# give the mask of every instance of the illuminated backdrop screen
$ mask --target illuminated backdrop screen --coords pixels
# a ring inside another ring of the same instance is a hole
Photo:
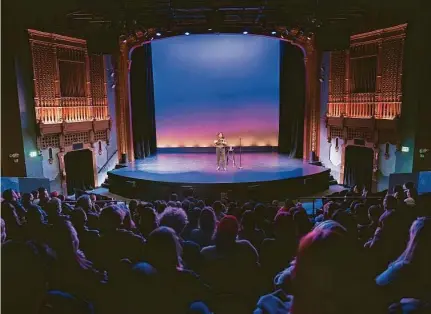
[[[195,35],[174,37],[153,42],[152,49],[157,139],[157,147],[210,147],[218,132],[223,131],[229,143],[237,146],[241,136],[243,146],[278,146],[279,104],[279,41],[268,37],[244,35],[217,35]]]

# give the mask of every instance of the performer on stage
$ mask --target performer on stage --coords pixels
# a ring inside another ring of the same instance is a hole
[[[221,167],[224,171],[228,170],[226,168],[226,152],[227,142],[222,132],[221,132],[217,134],[217,138],[214,142],[215,147],[216,145],[217,163],[217,170],[220,170]]]

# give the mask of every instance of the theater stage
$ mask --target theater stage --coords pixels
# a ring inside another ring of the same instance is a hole
[[[227,193],[229,198],[243,200],[255,197],[261,200],[267,200],[298,196],[304,196],[326,190],[329,185],[329,169],[319,166],[311,165],[298,159],[294,159],[275,153],[243,153],[241,160],[242,169],[235,168],[230,162],[226,171],[216,171],[216,153],[168,153],[160,154],[124,165],[108,173],[110,192],[126,197],[151,200],[160,199],[166,199],[173,192],[180,194],[185,187],[193,187],[197,195],[202,198],[213,198],[220,193]],[[236,157],[237,167],[239,162],[239,156],[237,153]]]

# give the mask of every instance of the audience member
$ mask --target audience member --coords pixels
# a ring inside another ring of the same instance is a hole
[[[193,229],[190,235],[190,240],[196,243],[202,247],[202,248],[210,245],[214,244],[214,239],[213,239],[217,222],[214,211],[209,207],[205,207],[200,213],[199,220],[199,224],[198,222],[199,228]]]

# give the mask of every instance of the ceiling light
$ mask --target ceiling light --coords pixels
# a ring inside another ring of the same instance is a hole
[[[272,31],[271,34],[274,35],[276,34],[276,31]]]
[[[157,36],[161,36],[161,33],[157,32],[156,35]]]
[[[191,34],[189,32],[185,32],[186,37],[187,36]]]
[[[249,33],[246,31],[243,32],[244,36],[245,35]]]

